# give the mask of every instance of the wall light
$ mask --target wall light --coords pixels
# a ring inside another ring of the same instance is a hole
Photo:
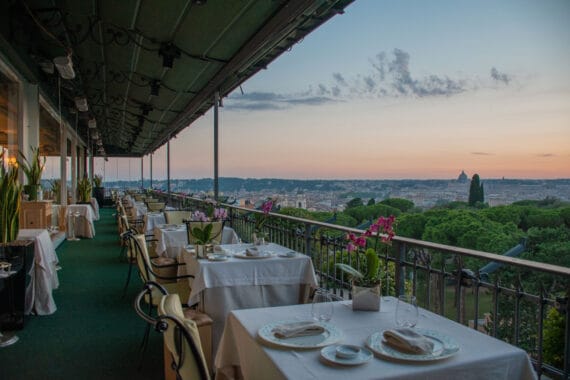
[[[88,111],[88,107],[87,100],[85,97],[77,97],[73,100],[75,100],[75,104],[77,109],[81,112],[86,112]]]
[[[97,124],[96,119],[90,119],[88,122],[88,126],[91,130],[92,129],[96,128]]]
[[[75,79],[75,73],[73,67],[73,63],[70,56],[61,56],[53,59],[53,62],[60,75],[64,79]]]

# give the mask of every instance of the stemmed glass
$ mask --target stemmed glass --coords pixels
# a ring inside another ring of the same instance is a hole
[[[314,293],[311,311],[312,318],[316,321],[320,322],[324,321],[328,321],[332,318],[333,312],[333,299],[330,293],[324,289],[319,289]]]
[[[395,318],[397,326],[402,327],[412,328],[416,326],[418,319],[419,314],[416,297],[411,295],[400,295],[398,298],[398,302],[396,307],[396,311]]]

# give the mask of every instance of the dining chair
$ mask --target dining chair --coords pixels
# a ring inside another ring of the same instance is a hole
[[[146,204],[148,211],[153,212],[160,212],[164,211],[165,207],[165,203],[163,202],[147,202]]]
[[[177,210],[172,210],[170,211],[164,211],[165,219],[166,223],[169,224],[181,224],[185,222],[183,221],[190,219],[193,212],[189,211]]]
[[[181,380],[192,379],[210,379],[211,358],[206,354],[211,351],[211,339],[212,319],[205,314],[194,310],[189,314],[190,309],[183,310],[178,294],[169,294],[159,283],[149,282],[144,285],[143,289],[135,299],[134,306],[138,315],[157,331],[164,334],[164,367],[166,379],[172,378],[171,374],[174,369],[176,378]],[[162,294],[158,307],[158,312],[157,316],[145,313],[141,306],[141,301],[154,292]],[[170,357],[171,363],[166,359]]]
[[[206,225],[212,224],[212,229],[210,239],[211,244],[222,244],[222,237],[224,222],[222,221],[207,222],[195,221],[185,221],[186,226],[187,230],[188,244],[196,244],[198,240],[193,232],[195,227],[203,230]]]

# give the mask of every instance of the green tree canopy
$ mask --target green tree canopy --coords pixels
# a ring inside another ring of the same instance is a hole
[[[389,198],[379,202],[382,204],[396,208],[403,212],[406,212],[410,210],[414,207],[414,203],[413,202],[406,199],[398,198]]]
[[[346,207],[347,209],[355,207],[362,206],[363,204],[362,198],[358,197],[351,199],[348,203],[347,201]]]
[[[483,185],[484,184],[480,183],[480,178],[478,174],[474,174],[471,181],[470,185],[468,202],[470,206],[474,206],[478,203],[484,203],[484,192]]]

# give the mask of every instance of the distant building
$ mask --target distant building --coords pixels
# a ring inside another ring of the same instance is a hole
[[[462,182],[463,183],[468,181],[468,177],[466,173],[465,173],[463,169],[457,180],[458,182]]]

